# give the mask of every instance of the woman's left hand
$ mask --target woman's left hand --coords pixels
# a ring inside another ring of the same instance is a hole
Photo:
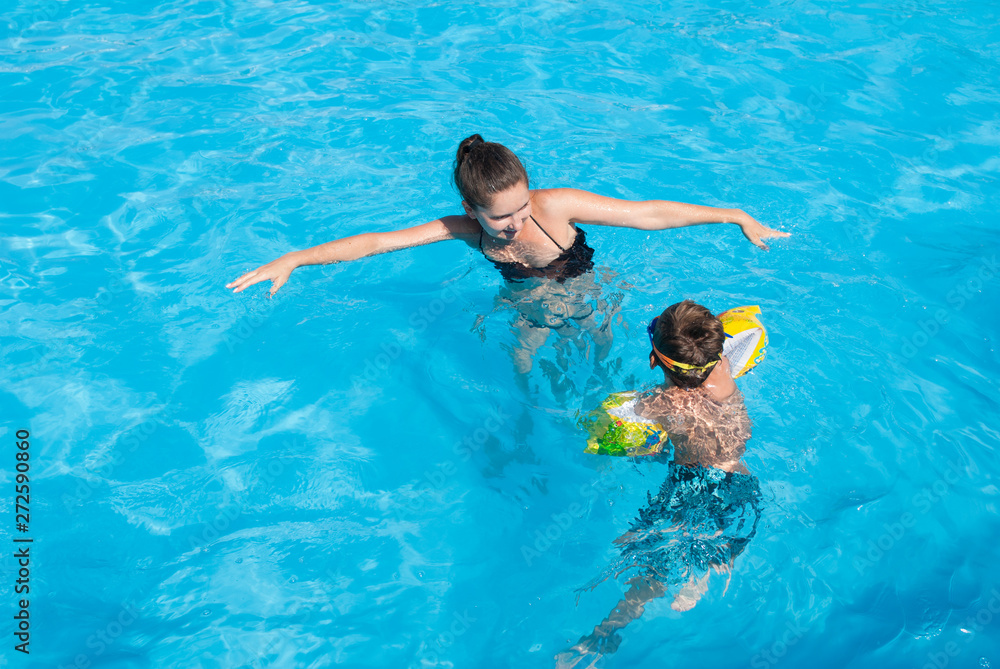
[[[744,235],[750,242],[766,251],[770,249],[761,239],[790,237],[790,233],[772,229],[764,226],[744,212],[739,212],[742,214],[741,219],[738,223]]]

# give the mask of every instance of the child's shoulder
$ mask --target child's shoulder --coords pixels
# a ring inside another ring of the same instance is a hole
[[[672,415],[681,416],[689,414],[713,414],[719,411],[743,406],[742,394],[735,386],[731,393],[722,399],[710,390],[704,387],[685,389],[674,386],[657,386],[642,393],[636,405],[637,412],[641,415],[652,415],[663,416]]]
[[[656,416],[660,417],[678,414],[684,412],[686,404],[684,391],[674,386],[657,386],[641,393],[636,404],[636,410],[638,414],[647,417]]]

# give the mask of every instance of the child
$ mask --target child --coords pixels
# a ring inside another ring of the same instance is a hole
[[[729,361],[722,354],[725,335],[722,323],[704,307],[688,299],[667,308],[648,328],[652,349],[649,354],[650,369],[661,368],[665,375],[664,385],[655,389],[637,403],[636,410],[639,415],[658,421],[667,429],[674,447],[674,465],[712,467],[731,472],[748,473],[739,461],[751,434],[751,426],[742,397],[730,373]]]
[[[670,473],[655,497],[648,495],[648,506],[640,510],[629,531],[615,541],[622,554],[587,589],[627,571],[639,571],[628,582],[631,587],[608,617],[573,648],[578,654],[573,664],[566,664],[573,653],[559,655],[560,666],[573,666],[584,654],[614,652],[621,638],[615,633],[642,614],[646,602],[675,590],[672,608],[680,612],[692,608],[707,588],[709,568],[726,573],[755,533],[759,515],[760,487],[740,461],[752,430],[743,399],[730,374],[729,362],[722,354],[725,335],[722,323],[704,307],[688,300],[669,306],[648,328],[652,348],[649,355],[650,369],[661,368],[665,375],[664,384],[641,396],[635,412],[664,426],[674,447]]]

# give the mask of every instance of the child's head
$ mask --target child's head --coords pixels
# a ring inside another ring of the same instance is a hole
[[[721,357],[725,335],[722,323],[706,308],[690,300],[670,305],[650,326],[649,333],[653,349],[650,354],[650,369],[660,366],[676,386],[683,388],[694,388],[700,386],[707,378]]]

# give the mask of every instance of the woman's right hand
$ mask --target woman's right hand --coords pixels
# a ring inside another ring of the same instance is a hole
[[[234,281],[226,285],[226,288],[233,288],[233,293],[238,293],[250,286],[269,279],[272,283],[270,296],[274,295],[287,281],[292,271],[299,266],[290,253],[286,255],[256,269],[246,273]]]

